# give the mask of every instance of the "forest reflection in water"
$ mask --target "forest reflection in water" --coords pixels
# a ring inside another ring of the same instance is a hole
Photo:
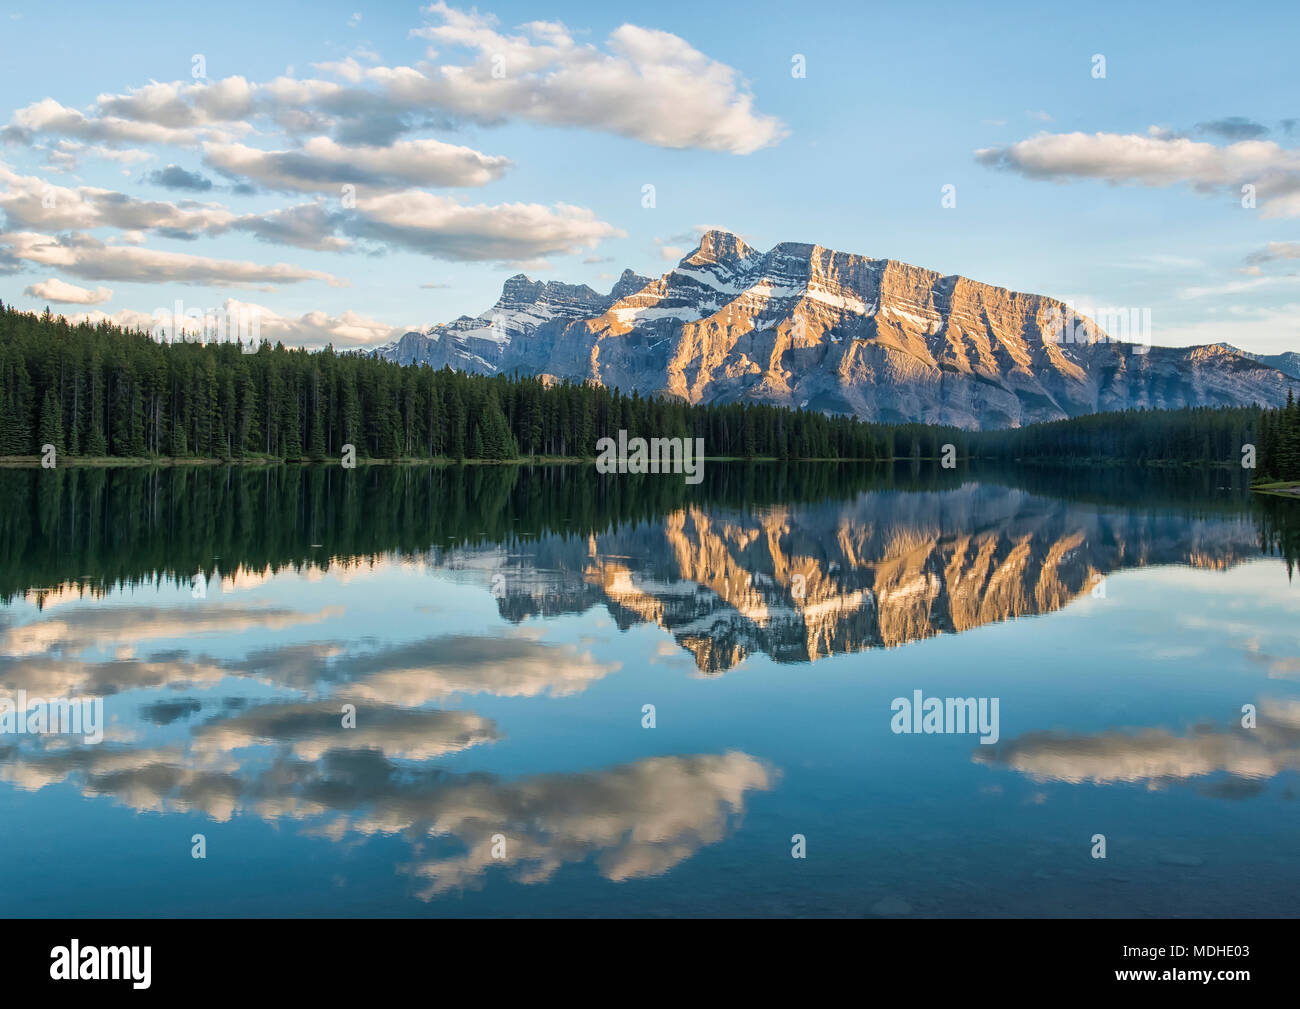
[[[0,472],[0,694],[106,697],[112,725],[104,744],[31,736],[0,737],[0,772],[9,799],[72,794],[132,811],[299,825],[301,837],[340,843],[401,836],[408,853],[384,864],[408,889],[355,909],[379,914],[483,887],[501,865],[516,884],[552,881],[585,864],[607,883],[673,877],[705,849],[731,861],[754,856],[747,819],[810,812],[786,743],[771,736],[801,734],[769,703],[745,730],[722,708],[703,707],[696,729],[658,737],[638,725],[643,697],[693,688],[666,683],[725,679],[742,698],[741,668],[753,658],[785,667],[885,650],[1106,599],[1113,575],[1160,568],[1222,572],[1262,562],[1290,571],[1296,559],[1300,504],[1250,495],[1243,474],[1225,470],[944,470],[939,467],[739,463],[709,465],[698,488],[665,477],[599,476],[585,466],[171,468]],[[1223,796],[1252,794],[1297,765],[1293,700],[1262,697],[1259,732],[1170,730],[1173,700],[1141,731],[1079,724],[1066,731],[1007,726],[997,747],[964,746],[960,775],[1000,768],[1029,782],[1102,785],[1203,779]],[[308,914],[317,898],[288,888],[264,906],[236,887],[204,894],[222,909]],[[842,685],[831,667],[789,706],[834,705]],[[825,706],[822,749],[861,745]],[[567,722],[630,725],[632,732],[596,731],[586,743],[553,727]],[[576,883],[566,894],[569,909],[595,910],[606,897]],[[523,910],[489,886],[483,914]],[[155,911],[170,900],[161,881],[141,897]],[[890,745],[886,718],[871,727],[872,746]],[[664,909],[690,902],[685,890],[657,895]],[[851,836],[859,813],[839,808]],[[409,596],[424,583],[435,601]],[[51,851],[77,851],[71,837]]]

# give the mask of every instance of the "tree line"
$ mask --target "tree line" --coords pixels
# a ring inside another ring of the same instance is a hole
[[[866,493],[927,493],[956,491],[971,479],[1005,484],[1042,498],[1159,512],[1192,520],[1253,515],[1260,527],[1261,547],[1292,562],[1300,555],[1300,508],[1280,498],[1249,494],[1245,471],[1178,468],[1007,467],[992,463],[949,470],[935,463],[906,460],[891,463],[738,461],[706,466],[699,486],[646,474],[600,475],[593,468],[556,465],[480,466],[405,465],[361,467],[354,471],[308,464],[258,467],[238,466],[0,468],[0,604],[53,587],[75,584],[92,593],[132,585],[189,584],[197,572],[209,577],[239,568],[307,570],[334,564],[362,564],[391,553],[412,557],[432,551],[499,545],[508,553],[549,536],[588,538],[624,528],[656,523],[688,506],[718,515],[764,507],[851,501]]]
[[[922,424],[886,424],[752,403],[698,405],[597,386],[519,376],[482,376],[419,365],[402,366],[365,353],[292,349],[264,342],[253,352],[232,342],[160,341],[104,322],[74,324],[60,316],[19,311],[0,302],[0,456],[38,456],[46,445],[73,457],[336,460],[350,444],[362,459],[512,460],[521,457],[594,457],[598,439],[626,430],[631,438],[703,438],[706,456],[744,458],[874,460],[941,457],[950,444],[956,457],[1074,462],[1092,460],[1233,463],[1260,431],[1263,457],[1278,475],[1294,469],[1296,447],[1295,409],[1213,408],[1099,414],[1012,430],[979,432]]]
[[[1041,423],[1014,429],[974,432],[967,439],[971,454],[986,458],[1056,462],[1065,464],[1116,461],[1138,463],[1174,461],[1241,465],[1244,446],[1255,444],[1261,416],[1260,408],[1254,407],[1187,407],[1175,409],[1132,409],[1091,414],[1069,419]]]
[[[1262,412],[1259,423],[1259,450],[1257,469],[1261,480],[1278,481],[1300,481],[1300,403],[1291,390],[1285,406]]]
[[[360,563],[395,551],[410,557],[432,550],[502,544],[508,548],[554,534],[590,537],[625,526],[652,523],[687,506],[737,509],[852,499],[865,490],[954,490],[967,477],[932,465],[846,463],[842,465],[738,461],[706,467],[698,487],[648,474],[597,475],[593,468],[556,465],[484,466],[375,466],[348,472],[336,467],[294,463],[272,467],[225,466],[0,468],[0,605],[36,587],[71,583],[110,587],[169,581],[187,584],[197,571],[208,576],[237,567],[305,569],[348,558]]]

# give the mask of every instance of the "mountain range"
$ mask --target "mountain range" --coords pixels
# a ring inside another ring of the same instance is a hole
[[[1173,349],[1122,340],[1054,298],[1018,292],[885,259],[875,259],[800,243],[783,243],[761,253],[730,232],[710,229],[676,267],[657,279],[626,270],[606,295],[584,285],[532,281],[522,273],[508,278],[497,304],[484,313],[405,334],[374,353],[401,364],[420,363],[486,374],[513,373],[600,384],[646,395],[671,395],[695,404],[758,402],[890,422],[928,422],[972,428],[1012,427],[1108,410],[1281,403],[1300,380],[1300,354],[1252,355],[1223,343]],[[1061,320],[1078,321],[1062,334]]]

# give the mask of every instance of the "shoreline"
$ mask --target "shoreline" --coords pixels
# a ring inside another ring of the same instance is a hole
[[[193,466],[221,466],[342,465],[341,460],[333,457],[324,459],[251,457],[237,458],[125,457],[70,457],[59,460],[57,467],[45,468],[159,468]],[[458,460],[448,457],[356,458],[356,467],[396,465],[437,466],[476,465],[494,466],[594,464],[599,457],[522,456],[503,460],[477,459]],[[912,461],[911,456],[888,459],[852,458],[805,458],[782,460],[776,457],[704,456],[702,460],[712,462],[783,462],[850,463],[879,463]],[[42,468],[40,456],[0,456],[0,468],[23,469]],[[919,461],[937,462],[939,457],[919,457]]]
[[[334,457],[320,459],[249,456],[231,458],[207,457],[101,457],[69,456],[58,459],[56,467],[43,467],[41,456],[0,456],[0,469],[81,468],[150,468],[224,466],[342,465],[341,459]],[[1073,468],[1223,469],[1232,467],[1232,463],[1176,460],[1132,460],[1097,458],[1065,459],[1021,458],[1004,459],[994,456],[965,456],[958,460],[963,463],[1001,463],[1022,466],[1041,466]],[[445,466],[466,465],[506,466],[511,465],[565,465],[595,463],[599,456],[586,457],[560,456],[522,456],[509,459],[466,459],[458,461],[450,457],[399,457],[393,458],[357,457],[355,466],[394,465]],[[773,456],[706,456],[700,458],[707,462],[804,463],[855,463],[876,464],[916,462],[938,463],[941,456],[845,457],[803,457],[784,459]],[[1300,494],[1300,482],[1262,485],[1250,489],[1269,493]],[[1295,491],[1267,489],[1294,487]]]

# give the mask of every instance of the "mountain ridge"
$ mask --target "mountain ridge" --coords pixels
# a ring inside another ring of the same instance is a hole
[[[655,279],[626,270],[606,296],[585,285],[532,281],[521,273],[506,280],[498,303],[484,313],[412,332],[374,352],[385,359],[492,374],[517,372],[676,397],[691,403],[759,402],[891,422],[919,421],[973,428],[1011,427],[1121,408],[1280,404],[1297,379],[1283,368],[1294,355],[1252,356],[1223,343],[1175,349],[1125,342],[1056,298],[1014,291],[888,259],[875,259],[806,243],[782,242],[763,253],[730,232],[713,229],[671,270]]]

